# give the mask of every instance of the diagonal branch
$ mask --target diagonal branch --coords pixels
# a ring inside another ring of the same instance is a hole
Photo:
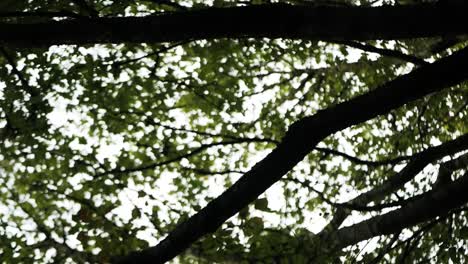
[[[430,163],[436,160],[443,158],[444,156],[451,155],[463,150],[468,149],[468,133],[453,140],[438,146],[429,148],[415,155],[413,159],[399,172],[393,175],[380,185],[358,196],[346,203],[348,208],[343,207],[338,208],[329,224],[321,231],[321,234],[327,233],[335,230],[340,226],[350,213],[350,209],[363,207],[371,202],[380,200],[387,195],[399,189],[406,183],[410,181]]]
[[[452,173],[457,170],[460,169],[464,168],[468,168],[468,153],[465,153],[457,158],[440,164],[439,168],[439,172],[437,176],[437,178],[434,184],[433,183],[433,188],[438,188],[452,181]]]
[[[402,206],[416,199],[420,199],[419,195],[414,196],[410,198],[398,201],[394,201],[386,203],[376,204],[371,206],[349,203],[351,202],[341,203],[335,202],[326,197],[324,193],[316,189],[311,186],[311,182],[307,180],[301,181],[297,179],[292,178],[285,180],[299,184],[318,195],[319,199],[332,206],[338,209],[336,216],[340,216],[344,214],[348,215],[350,210],[365,212],[370,211],[379,211],[386,208],[398,206]],[[336,222],[336,217],[332,219],[331,223],[324,228],[322,233],[329,231],[334,231],[338,227]],[[340,218],[342,222],[345,219]]]
[[[0,52],[5,58],[12,68],[12,71],[17,77],[19,79],[24,90],[28,93],[33,97],[38,96],[39,92],[36,87],[30,86],[29,83],[18,68],[17,67],[15,62],[13,58],[8,52],[5,48],[0,46]]]
[[[400,233],[395,233],[387,244],[380,249],[377,256],[373,259],[368,262],[368,264],[376,264],[381,263],[381,261],[388,252],[392,250],[393,244],[398,240]]]
[[[332,249],[342,248],[373,237],[398,232],[403,229],[431,219],[437,216],[444,215],[468,202],[468,173],[457,180],[443,187],[425,193],[422,198],[411,203],[400,209],[395,210],[383,215],[377,216],[370,219],[354,225],[340,229],[330,237],[325,239]]]
[[[314,149],[326,154],[331,154],[335,155],[340,156],[354,163],[363,165],[372,166],[390,165],[394,165],[406,160],[411,159],[411,157],[409,156],[402,156],[394,158],[376,161],[372,161],[364,160],[336,150],[327,148],[319,147],[314,148]]]
[[[463,150],[468,149],[468,134],[461,136],[456,139],[435,147],[430,148],[416,155],[414,159],[401,171],[391,177],[380,186],[355,198],[351,203],[356,204],[360,204],[375,200],[402,187],[406,183],[413,179],[427,164],[448,155],[451,155]]]
[[[120,259],[120,263],[131,263],[135,262],[144,263],[163,263],[170,260],[182,252],[194,242],[204,235],[216,231],[226,220],[234,215],[254,200],[267,189],[279,180],[309,153],[322,140],[329,135],[353,125],[361,123],[429,94],[457,84],[468,78],[468,47],[460,51],[427,66],[421,67],[408,74],[399,77],[366,94],[357,97],[351,100],[318,112],[315,116],[306,117],[298,121],[291,126],[280,144],[266,157],[240,178],[235,184],[197,213],[177,226],[165,239],[155,246]]]
[[[341,44],[358,49],[369,52],[376,53],[382,56],[384,56],[396,58],[400,60],[412,63],[416,65],[425,65],[430,64],[423,59],[412,55],[411,55],[400,52],[400,51],[382,48],[379,48],[366,43],[364,43],[353,41],[333,41],[333,43],[340,44]]]
[[[45,235],[45,239],[39,243],[51,244],[53,246],[58,250],[63,249],[68,256],[75,256],[82,261],[92,261],[96,258],[93,255],[86,252],[76,250],[68,245],[65,240],[63,242],[59,242],[54,239],[52,235],[52,231],[43,223],[43,221],[36,216],[33,211],[33,207],[29,208],[22,203],[19,199],[19,195],[11,190],[11,195],[13,199],[20,209],[36,224],[37,230]]]

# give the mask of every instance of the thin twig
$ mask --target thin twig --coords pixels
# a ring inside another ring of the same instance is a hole
[[[200,153],[205,150],[211,147],[218,146],[235,144],[240,143],[248,143],[253,142],[248,140],[236,140],[231,141],[225,141],[214,143],[201,145],[200,147],[196,148],[189,152],[163,161],[157,162],[131,168],[125,169],[116,169],[108,171],[103,172],[93,175],[93,178],[96,179],[106,175],[113,174],[123,174],[135,172],[148,170],[182,160],[182,159],[190,157]]]
[[[329,154],[337,155],[347,159],[352,162],[359,164],[371,166],[392,165],[398,164],[404,161],[408,160],[412,158],[411,156],[402,156],[390,159],[388,159],[377,161],[370,161],[364,160],[339,151],[327,148],[319,147],[317,147],[314,149],[324,153]]]
[[[368,52],[376,53],[383,56],[391,57],[395,58],[418,65],[424,65],[431,64],[425,61],[425,60],[418,57],[400,52],[400,51],[382,48],[379,48],[366,43],[362,43],[354,41],[334,41],[331,43],[342,44],[348,46]]]

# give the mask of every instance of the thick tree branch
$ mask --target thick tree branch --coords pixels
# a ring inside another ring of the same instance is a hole
[[[444,38],[440,41],[436,43],[431,47],[430,51],[434,54],[442,52],[462,42],[467,40],[466,35],[465,37],[459,36],[455,37],[452,37]]]
[[[384,195],[392,192],[398,189],[411,180],[429,163],[448,155],[453,154],[468,148],[468,133],[456,139],[435,147],[430,148],[418,154],[403,170],[391,177],[380,186],[353,199],[352,203],[356,204],[360,204],[375,200]]]
[[[456,84],[468,78],[468,47],[460,51],[429,65],[415,70],[409,74],[399,77],[368,93],[325,110],[319,111],[316,115],[302,119],[292,125],[280,144],[266,157],[240,178],[235,184],[197,213],[186,221],[180,224],[162,241],[158,245],[120,259],[120,263],[164,263],[182,252],[194,242],[204,235],[215,231],[229,218],[253,201],[262,193],[289,171],[309,153],[324,138],[347,127],[363,122],[431,93],[438,91]]]
[[[464,168],[468,168],[468,153],[464,153],[466,154],[462,155],[455,159],[442,163],[439,168],[439,172],[436,181],[433,186],[434,188],[438,188],[452,181],[451,177],[453,172],[459,169]]]
[[[45,46],[62,44],[123,43],[150,43],[171,42],[202,39],[255,37],[300,39],[311,40],[359,40],[382,39],[399,39],[444,36],[454,36],[468,33],[465,12],[468,8],[468,1],[444,5],[432,4],[404,6],[358,7],[293,6],[284,4],[257,5],[227,8],[212,8],[201,10],[185,11],[142,17],[87,18],[53,22],[25,24],[0,23],[0,44],[18,47]],[[84,2],[75,0],[76,3]]]
[[[348,227],[342,228],[326,240],[333,248],[335,242],[337,248],[342,248],[376,236],[390,234],[397,232],[403,229],[431,219],[438,216],[447,214],[451,210],[459,207],[468,202],[468,174],[465,174],[464,176],[453,182],[441,188],[428,192],[420,199],[411,203],[404,207]]]
[[[346,203],[348,207],[338,208],[329,224],[325,227],[321,233],[322,234],[336,230],[343,222],[350,213],[350,209],[364,207],[369,203],[379,201],[387,195],[399,189],[406,183],[410,181],[430,163],[436,160],[443,158],[444,156],[451,155],[463,150],[468,149],[468,133],[451,141],[449,141],[438,146],[429,148],[415,155],[411,161],[399,172],[390,177],[380,185],[358,196]]]
[[[308,180],[302,181],[295,179],[288,179],[288,180],[299,184],[318,194],[319,198],[328,204],[338,208],[329,224],[325,227],[321,233],[332,232],[337,229],[346,218],[352,210],[359,211],[372,211],[381,210],[388,207],[403,206],[416,199],[420,199],[420,194],[404,200],[385,203],[377,203],[371,206],[366,205],[371,202],[375,202],[379,201],[387,195],[395,191],[411,180],[430,163],[445,156],[454,154],[461,151],[468,149],[468,133],[454,140],[442,144],[436,147],[432,147],[414,155],[409,163],[400,172],[395,174],[390,177],[380,185],[364,193],[345,203],[340,203],[334,202],[326,197],[323,193],[313,188]],[[442,164],[439,170],[439,176],[435,185],[438,186],[450,182],[450,173],[457,169],[468,166],[468,154],[465,154],[455,159],[448,161]],[[449,177],[448,179],[439,180],[442,177]]]

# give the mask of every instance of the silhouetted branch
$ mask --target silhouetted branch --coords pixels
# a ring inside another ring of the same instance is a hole
[[[425,61],[425,60],[412,55],[406,54],[396,50],[387,49],[383,48],[379,48],[369,44],[353,41],[333,41],[333,43],[346,45],[347,46],[362,50],[368,52],[376,53],[382,56],[397,58],[397,59],[415,64],[416,65],[426,65],[430,63]]]
[[[457,180],[437,189],[424,193],[421,198],[414,201],[401,208],[382,215],[377,216],[348,227],[341,228],[337,232],[329,234],[319,235],[319,239],[323,242],[326,242],[328,246],[324,251],[331,251],[339,249],[376,236],[391,234],[398,232],[403,229],[431,219],[441,215],[447,215],[451,211],[460,207],[468,201],[468,192],[465,191],[468,187],[468,173]],[[312,255],[318,252],[314,249]]]
[[[116,169],[95,174],[92,177],[96,179],[110,174],[125,174],[135,172],[143,171],[157,168],[158,167],[182,160],[182,159],[191,157],[200,153],[211,147],[219,146],[236,144],[241,143],[249,143],[254,142],[249,140],[233,140],[231,141],[218,142],[214,143],[201,145],[200,147],[191,150],[191,151],[181,155],[162,161],[148,164],[131,168],[121,169]]]
[[[366,192],[359,195],[345,204],[357,207],[365,207],[368,203],[378,201],[382,199],[387,195],[392,193],[402,187],[403,185],[411,180],[430,163],[436,160],[443,158],[444,156],[451,155],[468,148],[468,133],[451,141],[449,141],[438,146],[429,148],[413,156],[411,161],[399,172],[391,176],[381,184]],[[329,224],[321,231],[322,234],[336,230],[340,226],[350,213],[351,206],[347,206],[350,208],[338,208]],[[395,204],[399,204],[396,201]]]
[[[291,126],[280,144],[268,155],[245,174],[231,187],[186,221],[180,224],[163,240],[157,245],[119,259],[120,263],[144,262],[163,263],[170,260],[183,251],[202,236],[215,231],[229,218],[253,201],[262,193],[280,179],[308,154],[321,141],[326,137],[350,126],[363,122],[429,94],[457,84],[468,78],[468,47],[432,64],[417,69],[406,75],[401,76],[365,94],[317,113],[313,116],[306,117],[298,121]],[[404,207],[397,216],[385,214],[382,219],[387,223],[378,233],[386,234],[391,233],[443,212],[440,208],[451,209],[468,198],[464,181],[457,180],[457,184],[452,183],[441,189]],[[358,228],[344,229],[335,235],[343,239],[337,246],[344,246],[378,235],[374,232],[366,232],[367,223],[363,223]],[[423,206],[430,200],[444,204],[437,210]],[[407,221],[403,222],[396,217],[411,216]],[[468,176],[463,178],[468,186]],[[356,236],[349,234],[360,234],[362,229],[362,235]],[[455,195],[447,197],[448,192]],[[398,223],[395,227],[391,221]]]
[[[112,65],[114,67],[119,67],[123,65],[135,62],[145,58],[151,57],[157,55],[161,53],[166,52],[174,48],[191,42],[191,40],[187,40],[189,41],[182,41],[174,44],[159,48],[157,51],[152,52],[140,57],[132,59],[119,61],[113,62]]]
[[[411,156],[401,156],[396,158],[383,160],[379,161],[369,161],[358,158],[342,152],[335,150],[327,148],[319,147],[314,148],[314,149],[327,154],[331,154],[335,155],[340,156],[354,163],[363,165],[374,166],[389,165],[393,165],[401,163],[401,162],[406,160],[411,159]]]
[[[18,69],[14,60],[10,55],[5,48],[1,47],[0,48],[0,52],[5,58],[12,68],[12,72],[17,76],[21,83],[24,90],[34,97],[39,95],[39,91],[37,91],[37,89],[30,86],[28,82],[23,75]]]
[[[230,170],[228,169],[224,170],[216,171],[205,169],[194,168],[186,167],[181,167],[182,170],[192,171],[196,173],[196,174],[205,175],[215,175],[234,174],[242,174],[246,173],[244,171],[234,170]]]
[[[0,43],[17,47],[28,47],[64,44],[74,44],[123,43],[153,43],[174,42],[203,39],[228,38],[277,38],[338,41],[349,40],[396,39],[461,35],[468,33],[465,26],[468,3],[462,2],[443,5],[429,4],[397,6],[365,7],[299,6],[283,4],[251,5],[242,7],[214,8],[165,13],[144,17],[122,17],[88,18],[42,23],[20,24],[0,24]],[[96,15],[92,9],[88,9],[82,0],[74,0],[78,7],[88,10],[91,15]]]

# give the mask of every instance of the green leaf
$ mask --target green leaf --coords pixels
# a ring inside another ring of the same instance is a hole
[[[468,226],[462,226],[464,227],[460,228],[459,232],[460,238],[464,239],[468,239]]]
[[[248,219],[245,225],[248,232],[253,234],[256,235],[263,231],[264,225],[263,219],[259,217],[255,217]]]
[[[268,199],[266,198],[259,198],[261,199],[257,199],[254,204],[254,207],[259,210],[268,212],[271,210],[268,207]]]
[[[138,208],[134,208],[132,211],[132,219],[136,219],[141,217],[141,213],[139,209]]]

